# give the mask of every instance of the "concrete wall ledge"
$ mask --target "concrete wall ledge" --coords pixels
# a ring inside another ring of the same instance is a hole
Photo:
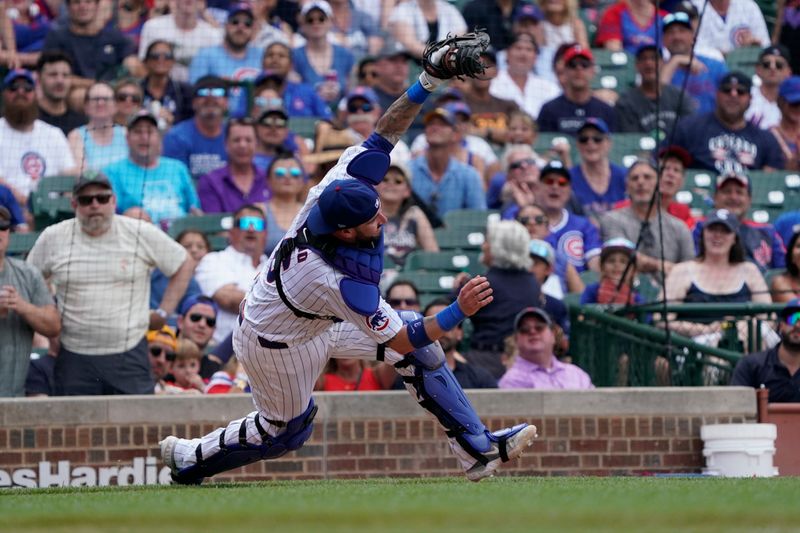
[[[744,387],[605,388],[587,391],[479,390],[470,391],[468,395],[479,414],[484,417],[537,418],[559,416],[617,416],[663,415],[712,417],[717,415],[754,418],[758,409],[754,389]],[[223,422],[240,417],[253,410],[251,396],[242,394],[218,396],[127,396],[0,399],[0,426],[96,424],[153,423],[196,422]],[[426,413],[403,391],[358,394],[348,393],[317,393],[314,397],[320,409],[316,420],[381,419],[425,417]]]

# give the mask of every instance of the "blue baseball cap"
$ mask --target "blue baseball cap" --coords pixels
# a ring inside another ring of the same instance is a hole
[[[213,299],[207,296],[200,294],[196,294],[184,299],[181,304],[179,310],[179,315],[185,316],[194,305],[199,304],[207,304],[213,308],[215,316],[219,313],[219,307]]]
[[[721,225],[725,227],[733,233],[737,233],[739,229],[739,222],[736,216],[726,209],[719,209],[714,211],[707,217],[703,223],[703,227],[707,228],[715,224]]]
[[[610,133],[610,129],[607,124],[603,119],[594,117],[588,117],[578,129],[576,133],[580,133],[581,131],[588,127],[592,127],[600,131],[606,135]]]
[[[315,234],[320,235],[329,234],[339,229],[353,228],[371,220],[379,211],[381,205],[379,196],[375,188],[358,179],[342,179],[333,181],[323,190],[316,205],[312,208],[307,219],[308,228]]]
[[[791,76],[782,82],[779,87],[779,96],[783,98],[788,102],[792,104],[800,102],[800,76]]]
[[[437,107],[425,114],[423,118],[423,124],[426,125],[434,118],[440,118],[445,122],[452,127],[456,127],[455,126],[457,122],[454,114],[450,111],[444,107]]]
[[[800,299],[794,298],[786,303],[785,307],[780,311],[781,319],[796,312],[800,312]]]
[[[544,17],[542,12],[537,5],[527,4],[519,7],[516,11],[514,18],[514,23],[524,19],[531,19],[537,21],[537,22],[543,20]]]
[[[347,93],[346,98],[346,102],[350,103],[349,102],[354,99],[361,98],[374,105],[379,103],[378,96],[372,88],[365,86],[358,86]]]
[[[35,85],[33,74],[28,70],[19,68],[21,69],[12,69],[3,79],[3,88],[6,88],[12,84],[16,80],[22,78],[28,81],[30,84]]]
[[[229,18],[233,16],[238,13],[245,13],[249,14],[252,18],[254,17],[253,10],[251,4],[247,2],[235,2],[228,7],[228,16]]]
[[[455,115],[460,113],[467,116],[468,118],[471,117],[471,110],[468,104],[462,101],[455,101],[444,104],[444,108],[450,112]]]

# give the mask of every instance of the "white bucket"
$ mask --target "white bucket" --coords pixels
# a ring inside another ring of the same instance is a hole
[[[777,436],[777,429],[775,424],[722,424],[718,425],[705,425],[701,427],[701,437],[704,442],[703,454],[706,458],[707,467],[702,473],[726,477],[772,477],[778,475],[778,470],[773,465],[773,458],[775,451],[775,440]]]

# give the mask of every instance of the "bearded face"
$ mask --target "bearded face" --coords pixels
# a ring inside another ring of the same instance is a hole
[[[22,80],[18,80],[3,92],[3,105],[4,103],[3,115],[9,124],[13,129],[22,130],[26,129],[31,126],[38,116],[38,107],[36,103],[34,90],[32,85],[26,81]]]

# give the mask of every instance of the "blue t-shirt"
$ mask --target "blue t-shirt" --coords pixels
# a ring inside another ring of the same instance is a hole
[[[13,21],[13,27],[16,45],[18,52],[36,52],[41,50],[43,46],[45,37],[50,29],[51,23],[47,18],[42,15],[34,16],[31,24],[20,24]]]
[[[565,208],[562,212],[562,219],[558,225],[550,228],[550,234],[544,239],[553,246],[557,256],[563,254],[570,263],[580,272],[585,271],[589,260],[600,254],[602,244],[598,230],[587,218],[569,213]]]
[[[701,114],[713,111],[716,106],[716,92],[719,81],[728,71],[727,66],[722,62],[702,56],[695,56],[708,68],[705,72],[690,75],[687,85],[687,94],[690,95],[696,104],[696,113]],[[680,89],[682,87],[687,75],[688,70],[681,68],[676,70],[670,84]]]
[[[767,166],[779,169],[783,168],[785,163],[783,153],[773,134],[748,122],[743,129],[736,131],[730,130],[723,126],[713,112],[688,117],[678,122],[672,144],[681,146],[689,152],[693,159],[692,166],[724,174],[731,171],[743,172],[748,169],[759,170]]]
[[[354,64],[354,58],[352,53],[347,49],[337,45],[331,45],[333,48],[333,57],[331,66],[331,70],[336,72],[338,82],[343,91],[347,85],[350,74]],[[324,81],[325,73],[318,73],[311,65],[306,54],[306,46],[292,50],[292,57],[294,69],[300,76],[303,82],[313,86]]]
[[[322,99],[310,85],[302,83],[297,83],[287,82],[283,96],[284,107],[290,117],[311,117],[332,118],[331,110],[327,103]]]
[[[584,175],[580,165],[574,166],[570,171],[573,193],[583,207],[587,216],[596,216],[612,209],[614,204],[625,199],[625,182],[626,170],[622,167],[610,162],[610,178],[609,185],[606,191],[602,193],[597,193],[591,188]]]
[[[215,75],[233,81],[242,81],[255,78],[261,71],[261,59],[264,52],[254,47],[247,47],[243,58],[232,58],[222,45],[201,48],[192,60],[189,66],[189,73],[190,81],[193,85],[201,77],[207,75]],[[229,108],[234,116],[242,116],[246,113],[247,95],[243,89],[238,87],[230,89]]]
[[[25,223],[24,215],[19,204],[13,194],[10,188],[4,185],[0,184],[0,206],[7,208],[11,216],[11,223],[12,227]]]
[[[117,209],[120,214],[131,207],[138,206],[147,211],[154,223],[172,220],[186,216],[191,208],[200,208],[200,202],[191,178],[185,166],[181,162],[162,156],[155,168],[143,168],[134,164],[129,158],[113,163],[103,170],[108,177],[117,198]]]
[[[541,132],[559,132],[567,134],[575,134],[587,117],[602,118],[612,131],[616,131],[616,118],[613,108],[595,97],[591,97],[587,104],[579,104],[569,101],[563,94],[546,103],[542,107],[537,121]]]
[[[795,210],[781,214],[774,224],[775,229],[780,236],[785,246],[788,246],[793,235],[800,230],[800,211]]]
[[[442,218],[448,211],[459,209],[486,209],[486,202],[481,178],[474,168],[451,157],[447,169],[441,179],[436,183],[431,176],[426,159],[423,155],[411,161],[409,167],[412,177],[412,188],[422,201],[435,210],[437,215]]]
[[[194,119],[188,119],[173,126],[165,135],[163,141],[163,155],[181,162],[188,167],[191,174],[195,179],[225,165],[227,161],[227,155],[225,149],[224,131],[217,136],[212,138],[202,135],[197,128]]]

